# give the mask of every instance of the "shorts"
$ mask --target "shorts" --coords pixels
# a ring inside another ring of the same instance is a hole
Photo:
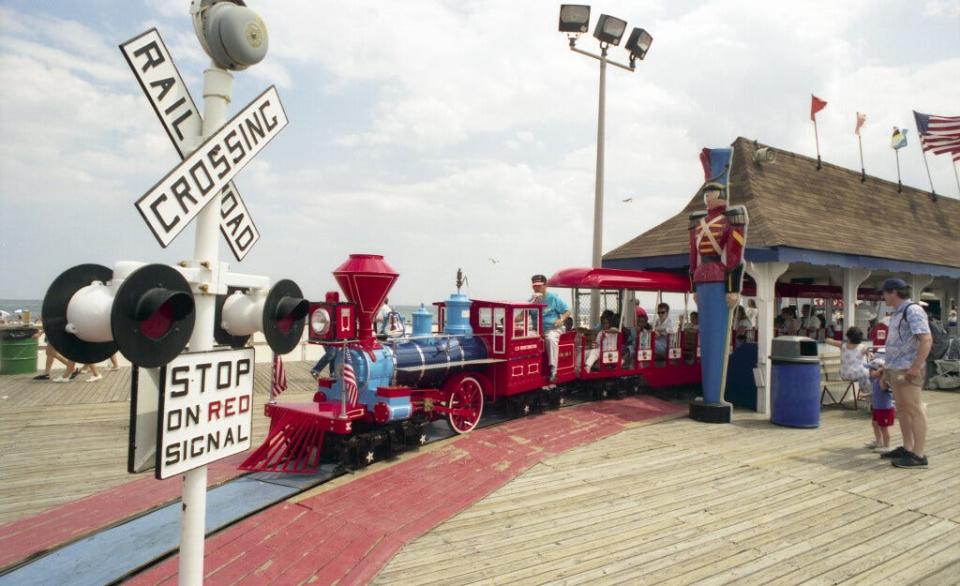
[[[872,420],[880,427],[889,427],[893,425],[895,420],[895,408],[883,409],[879,409],[871,408]]]

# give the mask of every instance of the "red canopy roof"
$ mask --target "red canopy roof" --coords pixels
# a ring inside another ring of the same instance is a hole
[[[595,289],[621,289],[649,291],[690,292],[690,278],[685,274],[649,271],[642,271],[602,268],[569,268],[557,272],[548,279],[548,287],[557,287]]]

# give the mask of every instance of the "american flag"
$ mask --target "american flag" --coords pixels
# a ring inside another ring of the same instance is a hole
[[[915,120],[923,151],[931,151],[936,155],[950,153],[954,161],[960,160],[960,116],[941,116],[924,114],[914,111]]]
[[[288,385],[282,360],[279,354],[274,353],[272,375],[271,400],[278,396],[287,389]]]
[[[341,383],[342,389],[346,396],[348,405],[352,406],[357,404],[359,391],[356,376],[351,364],[350,351],[346,347],[344,350],[344,359],[342,369]]]

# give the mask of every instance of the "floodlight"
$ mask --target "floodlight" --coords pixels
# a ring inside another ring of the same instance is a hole
[[[641,28],[634,28],[625,45],[625,49],[629,51],[632,58],[643,60],[651,45],[653,38],[648,32]]]
[[[586,5],[561,5],[560,9],[559,26],[559,31],[570,33],[585,33],[588,31],[590,12],[590,6]]]
[[[614,46],[618,46],[627,24],[626,21],[604,14],[599,17],[594,32],[594,37],[598,39],[601,43],[606,43]]]

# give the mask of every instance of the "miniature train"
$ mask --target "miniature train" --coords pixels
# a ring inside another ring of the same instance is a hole
[[[601,346],[595,370],[582,368],[596,332],[579,327],[560,335],[555,384],[550,384],[545,344],[541,330],[543,306],[539,303],[472,300],[459,292],[437,305],[439,333],[432,332],[432,314],[422,308],[413,315],[413,333],[394,339],[378,339],[374,332],[374,317],[399,275],[378,255],[354,254],[333,273],[347,300],[341,301],[338,293],[328,293],[325,301],[312,303],[309,312],[309,339],[336,353],[334,378],[320,378],[313,403],[268,403],[265,409],[272,422],[265,442],[241,465],[241,469],[307,473],[315,471],[322,461],[333,461],[357,468],[383,456],[425,443],[428,423],[445,418],[455,433],[468,433],[479,423],[485,407],[495,403],[515,415],[562,406],[566,392],[586,391],[596,398],[633,393],[643,386],[655,388],[700,383],[699,338],[695,329],[682,329],[657,343],[655,332],[633,328],[638,291],[690,293],[689,277],[681,274],[589,268],[560,270],[547,281],[551,288],[572,288],[574,316],[579,318],[581,297],[599,289],[609,307],[615,307],[622,318],[615,345],[610,339]]]

